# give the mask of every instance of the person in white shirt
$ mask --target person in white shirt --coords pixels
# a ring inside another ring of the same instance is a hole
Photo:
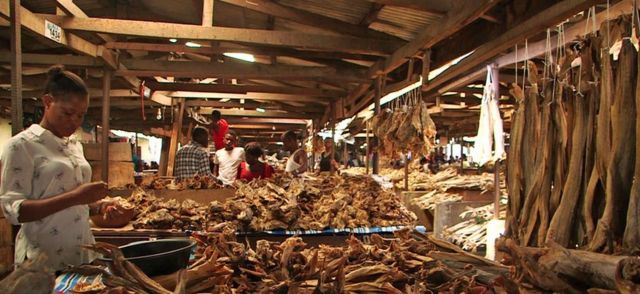
[[[54,66],[49,71],[42,100],[44,105],[44,115],[40,124],[35,124],[13,137],[4,144],[0,161],[0,206],[6,219],[15,225],[21,225],[15,241],[15,263],[18,264],[41,253],[47,254],[47,266],[53,270],[60,270],[69,265],[78,265],[91,262],[96,256],[90,251],[84,250],[79,246],[95,243],[89,224],[89,215],[102,214],[107,220],[123,213],[121,208],[109,203],[98,201],[107,195],[107,185],[103,182],[91,182],[91,168],[84,157],[82,145],[71,136],[82,123],[89,101],[88,90],[81,78],[59,66]]]
[[[295,131],[289,130],[282,135],[281,140],[282,140],[284,149],[289,152],[289,156],[286,163],[285,172],[294,175],[299,175],[306,172],[308,165],[308,160],[304,149],[300,147],[300,139],[298,135]]]
[[[245,150],[241,147],[236,147],[238,138],[234,131],[228,131],[224,138],[225,148],[216,151],[214,159],[214,162],[216,166],[216,174],[221,181],[226,185],[231,185],[237,179],[240,168],[240,164],[245,160]]]

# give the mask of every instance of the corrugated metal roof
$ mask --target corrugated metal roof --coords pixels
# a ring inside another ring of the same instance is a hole
[[[413,40],[416,35],[429,24],[436,23],[442,16],[423,11],[421,11],[400,7],[385,5],[379,13],[376,21],[371,24],[369,28],[402,38],[406,40]],[[343,0],[307,0],[303,1],[295,0],[282,0],[278,3],[288,6],[355,24],[359,23],[365,18],[372,8],[374,3],[365,1]]]
[[[406,40],[413,40],[418,33],[427,26],[435,23],[440,20],[441,16],[427,12],[404,8],[391,6],[385,6],[380,12],[376,21],[370,25],[370,28],[384,32],[393,35],[397,36]]]
[[[282,0],[278,3],[288,6],[296,8],[340,20],[354,24],[358,24],[369,11],[372,5],[373,4],[364,1],[342,0],[307,0],[303,1],[297,0]]]

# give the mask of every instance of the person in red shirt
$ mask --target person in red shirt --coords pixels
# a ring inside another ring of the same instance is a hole
[[[245,160],[247,161],[241,163],[238,173],[238,179],[245,181],[250,181],[254,179],[265,179],[269,178],[274,174],[274,168],[265,163],[258,160],[263,157],[263,151],[260,145],[256,142],[249,142],[245,147]]]
[[[221,112],[217,110],[213,110],[211,114],[212,121],[211,126],[211,133],[214,144],[216,150],[219,150],[225,147],[224,140],[225,136],[228,132],[229,126],[226,120],[221,117]]]

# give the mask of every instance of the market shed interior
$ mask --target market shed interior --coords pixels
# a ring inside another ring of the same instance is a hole
[[[0,145],[43,117],[42,97],[49,67],[60,64],[83,79],[89,88],[89,107],[79,133],[94,178],[109,183],[109,195],[136,209],[121,228],[91,228],[97,240],[119,245],[158,238],[197,240],[197,259],[186,275],[156,276],[126,268],[114,268],[128,282],[121,286],[131,292],[171,293],[180,280],[186,292],[243,290],[251,292],[311,291],[418,293],[436,290],[455,293],[481,287],[494,293],[519,291],[630,293],[640,290],[640,186],[635,180],[640,172],[638,109],[638,18],[636,0],[450,0],[0,0]],[[274,178],[230,185],[205,176],[182,181],[176,178],[176,153],[191,141],[195,126],[209,127],[213,110],[217,110],[240,139],[238,146],[257,141],[267,153],[263,161],[274,166]],[[282,134],[297,130],[310,163],[320,160],[321,153],[340,154],[341,161],[327,173],[317,173],[311,163],[304,177],[292,177],[286,171]],[[158,167],[134,173],[130,143],[115,143],[120,130],[139,137],[158,139]],[[15,280],[23,268],[12,269],[16,227],[1,217],[0,270]],[[93,249],[117,259],[119,250],[100,244]],[[116,286],[114,275],[101,281],[102,292]],[[240,256],[235,255],[244,241],[257,251]],[[327,244],[350,254],[339,256],[318,245]],[[336,146],[328,150],[320,137],[334,138]],[[363,165],[350,168],[352,157],[361,159]],[[52,287],[65,293],[74,287],[60,288],[57,279]],[[286,270],[282,276],[269,271],[280,266]],[[286,253],[289,260],[265,260]],[[227,260],[245,260],[245,268]],[[147,274],[160,284],[148,282]]]

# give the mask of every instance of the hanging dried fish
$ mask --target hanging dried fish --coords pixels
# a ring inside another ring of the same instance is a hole
[[[619,57],[619,64],[617,73],[616,94],[612,109],[611,117],[613,134],[612,139],[612,147],[606,181],[606,202],[604,212],[598,223],[594,236],[589,245],[590,250],[598,250],[603,247],[612,236],[618,238],[623,235],[629,200],[629,196],[634,172],[635,146],[628,142],[635,142],[635,124],[629,123],[636,119],[635,94],[635,86],[637,71],[636,59],[637,55],[634,47],[628,39],[623,39],[621,51]],[[607,248],[611,251],[615,248]]]

